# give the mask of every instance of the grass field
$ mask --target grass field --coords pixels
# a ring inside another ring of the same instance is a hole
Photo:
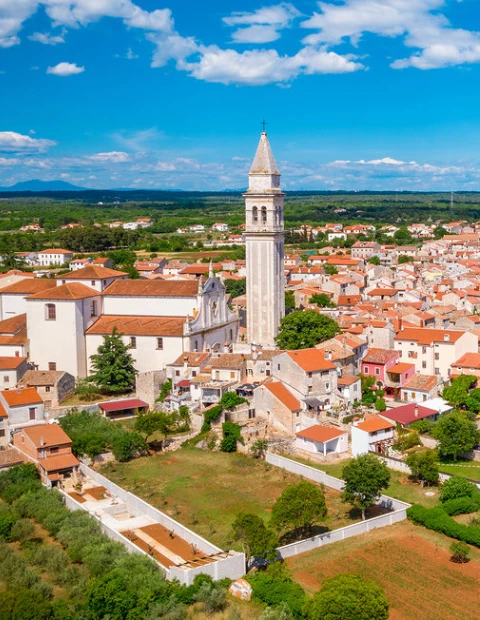
[[[451,563],[448,549],[452,539],[406,522],[402,522],[393,526],[376,530],[370,533],[291,558],[287,561],[294,577],[310,594],[319,589],[324,579],[345,572],[356,573],[376,581],[384,587],[391,609],[390,620],[409,620],[416,618],[423,620],[477,620],[479,616],[480,592],[480,551],[472,548],[472,560],[466,565]]]
[[[108,464],[102,468],[102,473],[116,483],[141,497],[222,548],[233,547],[229,537],[231,526],[237,514],[242,511],[256,514],[268,521],[273,504],[285,488],[300,481],[299,477],[245,455],[203,451],[195,448],[187,448],[175,452],[139,458],[128,463]],[[350,513],[350,507],[342,502],[339,492],[325,488],[328,511],[328,517],[314,533],[341,527],[360,520],[360,514]]]
[[[418,503],[428,507],[434,507],[438,502],[439,491],[437,487],[422,488],[420,484],[411,481],[406,474],[392,470],[390,470],[391,477],[389,487],[385,490],[385,494],[411,504]],[[294,459],[326,472],[333,477],[341,478],[342,469],[347,460],[342,463],[327,464],[312,462],[299,458]]]
[[[442,462],[439,466],[440,471],[453,475],[462,476],[480,482],[480,462],[470,461],[460,461],[457,463],[450,463],[446,464]]]

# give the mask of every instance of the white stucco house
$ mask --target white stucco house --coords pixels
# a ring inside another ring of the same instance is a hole
[[[327,455],[339,455],[348,452],[348,433],[340,429],[332,428],[326,426],[314,425],[306,429],[296,433],[295,448],[299,450],[307,452],[311,454],[320,455],[326,460]]]
[[[378,416],[372,416],[363,422],[353,425],[351,429],[351,449],[353,457],[370,452],[378,454],[384,454],[387,448],[393,444],[395,425],[392,423]]]
[[[47,267],[54,266],[58,266],[67,265],[73,258],[73,253],[68,250],[57,248],[55,249],[48,249],[38,252],[38,265]]]

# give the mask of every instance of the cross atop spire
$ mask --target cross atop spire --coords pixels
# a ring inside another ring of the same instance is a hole
[[[257,174],[278,175],[280,174],[274,157],[272,152],[266,132],[263,131],[260,138],[255,157],[250,170],[250,174]],[[265,123],[265,121],[261,124]]]
[[[265,133],[266,135],[266,124],[267,124],[265,120],[266,119],[263,119],[261,124],[262,126],[262,133]]]

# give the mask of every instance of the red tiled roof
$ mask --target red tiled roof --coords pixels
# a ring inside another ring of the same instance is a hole
[[[355,427],[367,432],[370,433],[382,430],[386,430],[394,428],[394,424],[382,418],[378,417],[372,417],[360,423]]]
[[[411,403],[403,406],[391,409],[387,412],[384,412],[383,415],[394,422],[397,422],[403,425],[412,423],[417,420],[436,415],[438,411],[418,405],[414,403]]]
[[[128,399],[124,400],[104,402],[97,405],[103,410],[107,412],[111,412],[122,411],[134,408],[141,407],[148,407],[148,403],[142,400],[138,399]]]
[[[471,368],[476,370],[480,370],[480,353],[466,353],[459,358],[456,362],[452,363],[452,367]]]
[[[350,376],[346,375],[348,376],[339,377],[337,380],[337,385],[341,385],[348,386],[360,381],[360,378],[355,376]]]
[[[56,276],[57,279],[64,280],[79,280],[77,279],[93,280],[98,279],[98,280],[125,276],[129,275],[125,272],[119,271],[93,264],[90,264],[83,268],[70,273]]]
[[[398,351],[388,349],[372,348],[368,349],[367,353],[361,362],[364,363],[385,364],[393,358],[400,357],[400,355]]]
[[[28,279],[22,280],[1,289],[0,294],[21,294],[25,295],[38,293],[50,289],[58,287],[54,279],[45,279],[37,278],[32,280]]]
[[[42,399],[34,387],[27,387],[27,388],[7,390],[1,391],[2,395],[9,407],[12,407],[43,403]]]
[[[10,357],[0,357],[0,370],[10,370],[17,369],[22,363],[26,361],[27,357],[18,357],[12,356]]]
[[[395,335],[395,340],[404,340],[415,341],[419,344],[424,345],[429,345],[435,342],[449,342],[454,343],[467,332],[463,331],[448,330],[424,328],[406,328]],[[444,339],[448,336],[448,340]]]
[[[62,254],[67,255],[72,254],[72,252],[68,250],[57,248],[59,249],[48,249],[41,251],[38,252],[38,254]]]
[[[60,301],[65,300],[75,300],[88,298],[100,295],[99,292],[83,284],[76,282],[71,282],[59,286],[55,286],[54,288],[28,296],[28,299],[56,300]]]
[[[315,425],[308,428],[297,433],[296,434],[297,437],[303,437],[317,442],[324,443],[330,441],[339,437],[347,433],[345,431],[341,430],[319,425]]]
[[[312,372],[332,369],[336,368],[332,361],[326,360],[324,351],[314,348],[309,349],[305,349],[293,351],[287,351],[286,354],[301,368],[306,372]]]
[[[41,459],[38,461],[42,468],[47,472],[52,472],[75,467],[79,465],[79,461],[74,455],[70,453],[71,454],[58,455],[45,458]]]
[[[57,445],[71,444],[72,442],[69,437],[58,424],[41,424],[28,427],[24,427],[21,432],[23,432],[34,444],[36,448],[44,447],[59,446]]]
[[[402,374],[415,367],[415,364],[403,363],[397,363],[387,371],[388,373],[401,374]]]
[[[299,411],[301,407],[300,403],[291,393],[281,382],[270,382],[263,385],[292,412]]]

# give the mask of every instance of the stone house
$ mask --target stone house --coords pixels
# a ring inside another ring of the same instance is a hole
[[[270,381],[261,385],[254,390],[253,396],[250,407],[254,410],[255,418],[266,418],[267,424],[276,430],[287,434],[293,437],[296,432],[302,428],[302,406],[299,400],[279,381]]]
[[[75,378],[69,373],[62,371],[52,371],[28,370],[23,377],[19,386],[31,387],[35,387],[44,402],[45,411],[57,407],[72,394],[75,388]]]

